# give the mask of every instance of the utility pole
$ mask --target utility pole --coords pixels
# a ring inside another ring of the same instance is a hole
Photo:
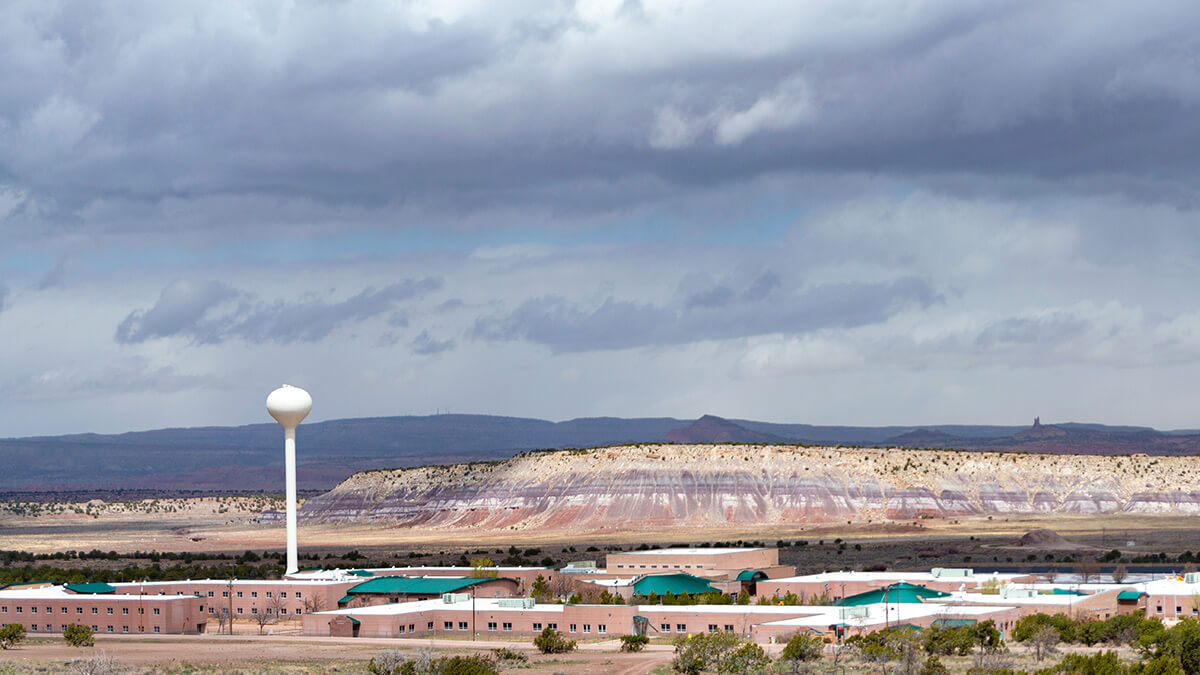
[[[471,622],[472,626],[472,641],[476,641],[477,637],[476,614],[476,606],[475,599],[476,595],[474,586],[471,587],[472,609],[472,618]]]
[[[139,584],[139,605],[138,609],[139,621],[139,633],[144,633],[144,609],[143,605],[144,585],[144,581],[143,584]]]
[[[228,619],[229,627],[229,634],[233,636],[233,622],[234,618],[233,613],[233,581],[232,577],[227,583],[228,590],[227,594],[228,598],[228,605],[229,615]]]

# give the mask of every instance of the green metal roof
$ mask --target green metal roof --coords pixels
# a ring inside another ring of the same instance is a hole
[[[949,593],[929,589],[923,586],[899,583],[847,597],[832,604],[847,606],[858,606],[882,603],[920,603],[929,598],[949,597]]]
[[[634,593],[640,595],[648,595],[652,593],[663,596],[667,593],[678,594],[686,593],[691,594],[711,592],[715,590],[710,584],[708,580],[685,573],[657,575],[646,575],[634,582]]]
[[[746,581],[755,582],[769,578],[764,572],[756,570],[744,570],[738,574],[736,581]]]
[[[936,619],[930,624],[934,627],[945,628],[959,627],[973,625],[977,623],[977,619]]]
[[[1135,601],[1140,599],[1145,594],[1138,591],[1120,591],[1117,596],[1117,600],[1133,600]]]
[[[1082,591],[1060,588],[1052,588],[1052,595],[1070,595],[1085,596],[1089,594]]]
[[[106,583],[97,582],[95,583],[71,584],[66,584],[65,589],[74,593],[81,594],[110,594],[114,593],[116,589],[112,586]]]
[[[373,573],[366,570],[350,570],[349,574],[362,577],[372,577],[376,576]]]
[[[376,577],[350,588],[346,591],[347,596],[367,594],[402,595],[439,595],[455,592],[479,584],[502,579],[497,577],[483,578],[439,577],[407,577],[386,576]]]
[[[360,621],[352,617],[348,616],[347,616],[343,618],[345,618],[349,619],[353,626],[360,626]]]
[[[354,595],[346,595],[338,601],[337,605],[343,605],[350,602],[354,599]]]

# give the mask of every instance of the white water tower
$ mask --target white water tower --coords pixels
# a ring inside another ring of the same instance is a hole
[[[298,573],[297,552],[297,531],[295,433],[297,425],[311,412],[312,400],[308,392],[303,389],[285,384],[268,395],[266,402],[268,412],[284,428],[285,436],[286,517],[287,539],[287,557],[286,574]]]

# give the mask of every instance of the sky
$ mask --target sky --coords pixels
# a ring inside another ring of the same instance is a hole
[[[721,416],[783,422],[854,425],[1081,421],[1200,428],[1200,32],[1196,2],[877,0],[744,3],[730,0],[378,1],[69,2],[13,0],[0,4],[0,343],[0,437],[266,422],[265,395],[284,381],[311,391],[314,419],[461,412],[563,419],[593,416]]]

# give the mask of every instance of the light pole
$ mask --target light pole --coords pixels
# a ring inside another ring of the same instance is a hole
[[[285,574],[294,574],[298,572],[297,549],[296,479],[295,439],[296,426],[311,412],[312,400],[308,392],[300,388],[285,384],[271,393],[266,400],[268,412],[284,429],[285,435],[286,524],[287,532],[287,561]]]

